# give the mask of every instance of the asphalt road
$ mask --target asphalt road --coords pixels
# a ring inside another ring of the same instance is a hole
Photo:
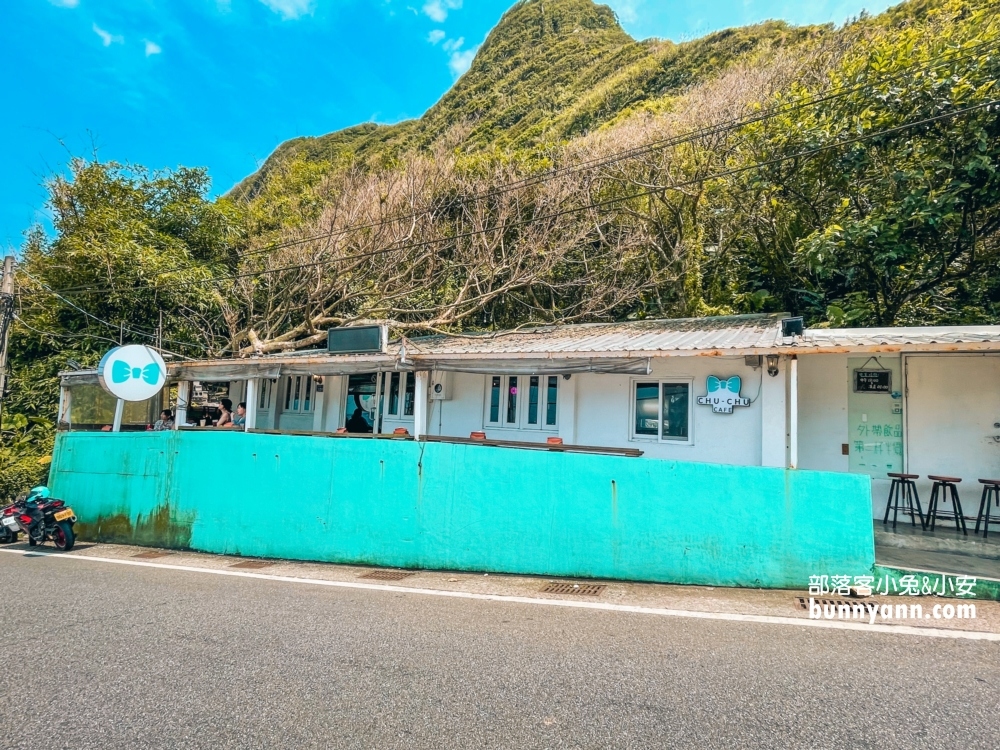
[[[0,672],[0,746],[12,748],[572,748],[643,747],[656,748],[997,748],[1000,744],[1000,644],[757,623],[711,621],[325,587],[188,572],[0,554],[0,589],[7,593],[1,622],[7,659]]]

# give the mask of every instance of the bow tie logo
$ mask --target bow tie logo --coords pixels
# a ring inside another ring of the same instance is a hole
[[[111,376],[112,382],[118,384],[127,382],[130,379],[140,379],[151,385],[156,385],[160,379],[160,369],[157,363],[151,363],[143,367],[133,367],[127,363],[121,360],[117,360],[112,363],[112,371]]]
[[[711,405],[714,413],[723,413],[732,414],[734,406],[750,406],[750,399],[740,397],[741,381],[740,376],[733,376],[726,379],[721,379],[715,376],[708,376],[706,384],[707,394],[696,399],[700,405]]]
[[[707,391],[711,393],[721,390],[727,390],[739,396],[741,388],[741,378],[738,376],[731,377],[726,380],[721,380],[715,376],[709,376],[707,379]]]

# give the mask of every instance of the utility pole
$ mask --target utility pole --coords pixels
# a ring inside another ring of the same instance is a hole
[[[6,366],[8,351],[8,335],[13,317],[14,303],[14,255],[7,255],[4,261],[2,281],[0,285],[0,405],[2,405],[6,389]]]

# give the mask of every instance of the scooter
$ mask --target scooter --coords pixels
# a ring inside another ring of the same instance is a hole
[[[16,516],[23,507],[23,500],[18,500],[0,509],[0,544],[7,544],[16,543],[18,540],[20,529]]]
[[[70,551],[76,542],[73,526],[77,519],[73,510],[65,505],[64,501],[51,498],[47,487],[40,486],[32,489],[23,503],[15,512],[12,517],[16,519],[19,530],[27,535],[29,546],[35,546],[49,540],[61,551]],[[3,525],[8,526],[6,520],[2,520]]]

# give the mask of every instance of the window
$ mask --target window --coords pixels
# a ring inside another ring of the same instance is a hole
[[[634,381],[633,389],[632,439],[646,439],[688,444],[692,443],[690,424],[691,404],[691,383],[671,381]]]
[[[275,381],[265,379],[259,380],[259,391],[258,408],[262,410],[270,410],[273,387]]]
[[[386,375],[387,380],[383,380],[383,386],[387,391],[387,398],[382,402],[386,404],[385,415],[389,417],[412,417],[414,412],[415,378],[414,373],[404,372],[394,372]]]
[[[387,413],[391,415],[397,415],[399,411],[400,378],[401,374],[397,372],[391,373],[388,397],[388,406]]]
[[[508,375],[493,375],[487,377],[484,410],[484,424],[488,426],[510,429],[539,430],[555,431],[557,424],[558,375],[547,376],[537,375],[526,376]]]
[[[286,376],[283,380],[284,395],[282,411],[288,413],[309,413],[312,409],[312,376],[303,375],[301,376]]]

